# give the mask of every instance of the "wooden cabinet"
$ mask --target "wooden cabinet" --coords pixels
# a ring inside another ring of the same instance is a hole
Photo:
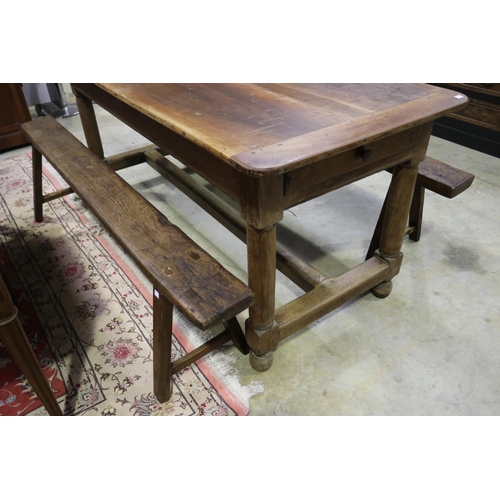
[[[17,147],[28,143],[20,127],[22,123],[32,120],[23,92],[21,84],[11,83],[6,84],[2,83],[0,86],[0,151]]]
[[[500,158],[500,83],[453,83],[451,84],[434,84],[434,85],[458,91],[468,96],[470,101],[467,107],[446,117],[436,120],[432,133],[436,136]]]

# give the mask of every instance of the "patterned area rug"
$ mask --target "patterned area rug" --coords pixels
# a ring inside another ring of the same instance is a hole
[[[17,303],[21,321],[59,403],[66,415],[128,416],[164,415],[247,415],[250,397],[264,390],[258,382],[242,388],[239,383],[230,357],[219,350],[179,372],[174,378],[174,395],[168,403],[160,404],[153,395],[152,348],[152,286],[73,194],[44,205],[44,223],[34,223],[33,215],[31,158],[25,154],[0,161],[0,264]],[[3,345],[0,344],[0,415],[44,415],[45,410]],[[207,337],[177,312],[175,319],[173,357],[178,357],[202,343]],[[56,174],[49,165],[44,165],[44,194],[61,188]]]

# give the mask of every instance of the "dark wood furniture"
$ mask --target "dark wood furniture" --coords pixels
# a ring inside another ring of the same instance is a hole
[[[53,416],[62,416],[62,411],[44,375],[33,350],[18,317],[18,311],[13,302],[6,283],[0,273],[0,339],[5,346],[43,404],[46,408],[48,413]]]
[[[401,249],[418,172],[418,164],[424,159],[434,119],[466,107],[468,100],[463,94],[423,84],[73,84],[88,146],[100,158],[104,154],[92,105],[94,101],[157,145],[163,153],[172,155],[235,200],[239,206],[239,214],[214,198],[156,151],[142,156],[168,179],[172,179],[247,243],[249,286],[255,297],[246,325],[246,338],[251,350],[250,360],[255,369],[263,371],[271,366],[274,351],[281,341],[348,301],[369,290],[382,297],[390,293],[392,279],[398,274],[402,260]],[[372,257],[341,276],[328,277],[276,242],[276,223],[282,219],[284,210],[387,168],[393,168],[379,248]],[[305,290],[305,294],[275,311],[275,289],[276,267]]]
[[[21,84],[15,83],[0,83],[0,151],[22,146],[26,144],[27,142],[21,129],[21,124],[31,120],[31,116],[23,93]]]
[[[120,177],[111,166],[103,161],[88,149],[52,117],[44,117],[23,125],[23,129],[33,145],[33,165],[35,220],[40,223],[43,219],[43,203],[69,193],[67,189],[45,196],[42,192],[42,154],[54,167],[134,260],[153,285],[153,354],[154,392],[161,403],[171,398],[171,375],[232,339],[242,353],[249,354],[243,333],[235,316],[249,307],[253,299],[250,289],[217,262]],[[194,351],[171,363],[172,316],[175,305],[184,315],[203,331],[222,323],[226,326],[226,330]]]
[[[455,111],[449,116],[438,119],[435,123],[432,134],[436,136],[484,153],[500,158],[500,83],[452,83],[448,84],[434,84],[441,87],[458,91],[467,95],[471,101],[465,109]]]
[[[423,214],[425,194],[426,189],[449,199],[454,198],[466,190],[471,186],[475,176],[469,173],[427,156],[419,165],[418,170],[418,174],[410,208],[408,226],[406,232],[413,241],[417,242],[420,240],[423,221]],[[373,256],[380,245],[380,240],[387,204],[387,198],[383,205],[366,257],[367,259]],[[392,173],[392,168],[388,170]]]

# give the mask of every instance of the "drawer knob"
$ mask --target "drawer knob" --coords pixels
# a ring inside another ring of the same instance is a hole
[[[373,154],[373,151],[370,149],[365,149],[364,147],[360,147],[356,149],[355,153],[355,157],[363,161],[369,161]]]

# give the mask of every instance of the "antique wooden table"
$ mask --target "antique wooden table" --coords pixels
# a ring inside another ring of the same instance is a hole
[[[181,188],[248,244],[248,283],[255,296],[246,324],[245,335],[251,350],[251,365],[260,372],[268,369],[279,342],[348,301],[369,290],[379,297],[386,297],[391,291],[391,280],[399,271],[402,259],[401,249],[419,162],[424,159],[434,119],[466,106],[467,98],[460,93],[422,84],[73,84],[88,146],[100,157],[104,155],[93,108],[92,100],[150,140],[157,148],[132,152],[109,160],[118,168],[146,161]],[[276,223],[282,219],[284,210],[390,167],[394,167],[387,200],[387,207],[380,247],[374,256],[340,276],[328,277],[276,242]],[[240,214],[236,213],[182,171],[176,171],[166,154],[173,156],[238,202]],[[305,291],[302,296],[275,310],[276,267]]]

